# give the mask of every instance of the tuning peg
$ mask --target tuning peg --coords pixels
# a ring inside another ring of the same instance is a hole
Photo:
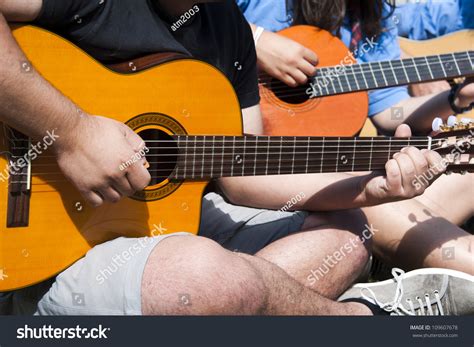
[[[447,121],[447,125],[450,126],[455,126],[458,122],[457,117],[452,115],[453,116],[449,116]]]
[[[433,131],[438,132],[436,131],[440,131],[442,126],[443,126],[443,119],[438,117],[433,120],[432,127]]]
[[[463,124],[468,125],[472,123],[474,123],[474,120],[469,118],[463,118],[459,121]]]

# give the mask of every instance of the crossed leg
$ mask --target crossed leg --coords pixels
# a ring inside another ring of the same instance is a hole
[[[369,260],[372,234],[368,233],[368,237],[361,234],[371,228],[367,225],[364,214],[359,210],[347,210],[324,213],[315,213],[306,218],[301,232],[289,236],[272,243],[255,255],[277,265],[302,284],[328,298],[335,299],[356,281],[366,268]]]
[[[371,311],[365,306],[357,302],[340,303],[329,300],[301,284],[277,266],[261,258],[228,251],[209,239],[191,236],[178,236],[165,239],[157,245],[150,255],[144,271],[142,285],[142,312],[146,315],[250,315],[258,314],[269,315],[370,315]],[[180,297],[180,293],[186,293],[187,300],[184,304]]]

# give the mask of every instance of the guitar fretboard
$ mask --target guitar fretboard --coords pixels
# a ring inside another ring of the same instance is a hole
[[[317,73],[310,83],[310,88],[307,89],[307,94],[311,97],[319,97],[382,88],[432,81],[457,78],[457,77],[474,75],[474,51],[465,51],[456,53],[437,55],[390,61],[375,62],[334,67],[319,68]]]
[[[429,148],[431,139],[427,137],[421,137],[405,139],[378,137],[356,138],[292,137],[238,136],[234,137],[224,136],[175,136],[174,140],[178,147],[177,160],[178,164],[172,176],[175,179],[205,179],[223,177],[271,175],[337,172],[370,171],[384,169],[386,162],[397,152],[407,146],[415,146],[419,148]],[[162,144],[162,150],[167,148]]]

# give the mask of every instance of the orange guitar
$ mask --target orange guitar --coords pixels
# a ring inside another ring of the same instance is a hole
[[[269,135],[346,136],[354,136],[361,130],[367,118],[368,110],[368,99],[366,91],[376,89],[439,80],[447,80],[463,76],[474,76],[474,50],[448,54],[436,55],[399,60],[357,64],[342,41],[328,32],[311,26],[293,26],[278,33],[300,43],[318,53],[320,60],[318,72],[307,85],[295,88],[288,87],[283,83],[264,74],[260,76],[261,109],[264,119],[265,133]]]
[[[474,166],[474,127],[461,125],[435,138],[421,137],[407,139],[393,138],[343,138],[242,136],[242,123],[239,103],[230,83],[218,70],[205,63],[191,59],[171,60],[169,55],[146,59],[129,62],[123,65],[139,72],[132,74],[117,73],[99,64],[69,42],[47,31],[30,26],[15,28],[13,33],[31,63],[46,79],[89,113],[107,115],[127,124],[144,138],[150,151],[146,154],[153,180],[147,189],[117,204],[94,209],[86,205],[79,194],[60,172],[54,157],[46,152],[36,158],[30,157],[31,140],[4,125],[0,137],[0,172],[12,172],[8,180],[0,179],[0,292],[35,284],[60,272],[82,256],[93,246],[120,236],[137,237],[182,231],[198,232],[202,194],[209,179],[226,176],[293,174],[383,169],[386,161],[396,152],[408,145],[437,150],[449,161],[451,171],[472,171]],[[28,163],[21,171],[14,171],[13,167],[22,158]],[[456,151],[463,151],[462,156],[455,156]]]

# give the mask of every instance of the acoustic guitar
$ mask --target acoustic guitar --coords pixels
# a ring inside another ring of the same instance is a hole
[[[293,26],[278,33],[295,41],[318,53],[320,60],[316,75],[312,77],[307,85],[292,88],[262,72],[260,76],[261,107],[264,120],[265,133],[269,135],[354,136],[362,129],[368,114],[368,96],[366,91],[383,88],[440,80],[450,80],[458,77],[474,75],[474,50],[467,47],[461,52],[412,58],[408,59],[357,64],[342,41],[328,32],[311,26]]]
[[[34,141],[3,124],[0,136],[0,171],[12,173],[7,180],[0,179],[0,292],[32,285],[55,275],[83,256],[91,247],[120,236],[141,237],[183,231],[198,233],[202,194],[210,179],[228,176],[280,175],[334,172],[383,170],[385,163],[396,152],[409,145],[436,150],[449,162],[449,171],[474,171],[474,126],[458,125],[435,137],[392,138],[292,137],[243,136],[240,105],[231,84],[219,70],[203,62],[191,59],[178,59],[169,54],[130,61],[110,69],[100,64],[66,40],[48,31],[31,26],[14,28],[13,34],[28,58],[27,66],[32,66],[53,85],[88,113],[104,115],[125,123],[145,139],[149,151],[147,155],[152,181],[146,189],[116,204],[108,204],[96,209],[89,207],[60,171],[52,154],[44,151],[37,159],[28,155]],[[27,164],[20,172],[12,172],[12,166],[24,157]]]

